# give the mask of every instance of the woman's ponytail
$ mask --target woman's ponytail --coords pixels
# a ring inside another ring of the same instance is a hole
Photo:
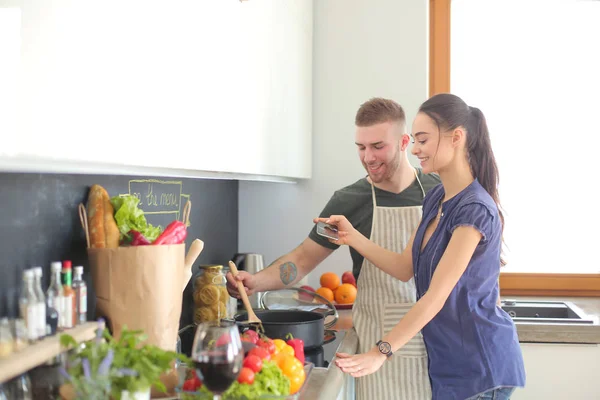
[[[452,130],[462,126],[467,130],[467,152],[469,164],[473,175],[492,198],[497,205],[502,228],[504,228],[504,218],[500,204],[498,190],[499,177],[497,163],[491,146],[491,142],[486,120],[483,114],[478,108],[469,106],[457,96],[450,94],[439,94],[432,97],[422,104],[419,110],[433,119],[441,130]],[[501,266],[506,264],[501,257]]]

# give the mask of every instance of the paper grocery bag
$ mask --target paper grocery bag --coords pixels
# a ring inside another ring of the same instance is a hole
[[[165,350],[175,351],[182,306],[182,288],[185,284],[185,243],[176,245],[135,246],[106,249],[88,249],[88,254],[96,297],[96,309],[97,317],[106,317],[108,326],[114,337],[118,338],[124,326],[131,330],[143,330],[148,338],[146,343],[155,345]]]

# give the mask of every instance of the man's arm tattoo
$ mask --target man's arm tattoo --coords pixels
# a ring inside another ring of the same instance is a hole
[[[285,262],[284,264],[280,265],[279,270],[280,268],[280,278],[281,280],[284,285],[288,285],[290,284],[296,279],[297,275],[297,269],[296,265],[292,262]]]

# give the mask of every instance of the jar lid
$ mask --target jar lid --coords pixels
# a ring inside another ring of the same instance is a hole
[[[214,269],[221,270],[223,269],[223,265],[215,264],[207,264],[205,265],[200,265],[199,268],[202,269]]]

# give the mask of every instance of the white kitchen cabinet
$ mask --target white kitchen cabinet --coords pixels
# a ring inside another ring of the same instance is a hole
[[[204,171],[298,178],[309,178],[311,174],[312,84],[312,0],[218,0],[157,2],[134,0],[123,2],[80,2],[69,0],[46,2],[24,0],[18,3],[21,9],[21,55],[17,89],[17,118],[0,150],[0,171],[20,161],[48,167],[69,162],[77,168],[93,164],[102,172],[102,165]]]
[[[598,380],[598,371],[600,367],[600,346],[596,344],[556,344],[534,343],[521,343],[527,377],[526,387],[515,391],[512,400],[528,400],[549,399],[564,400],[579,400],[600,399],[600,384]]]

